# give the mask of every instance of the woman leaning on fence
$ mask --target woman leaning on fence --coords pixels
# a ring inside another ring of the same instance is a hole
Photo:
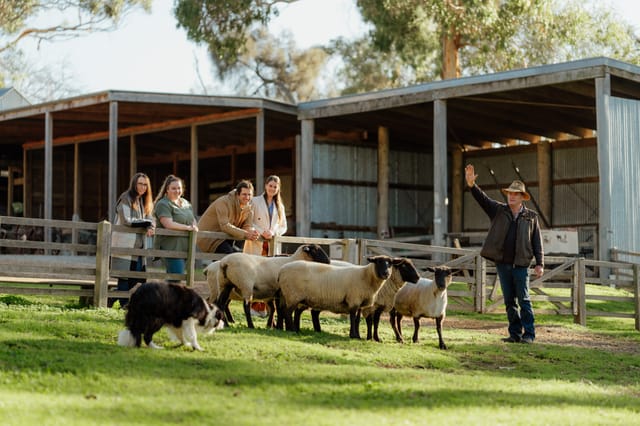
[[[192,207],[189,201],[182,197],[184,185],[182,179],[173,175],[169,175],[165,180],[157,196],[154,209],[154,214],[157,220],[158,228],[163,228],[172,230],[193,231],[198,231],[197,224]],[[187,251],[189,246],[189,236],[179,236],[157,235],[154,242],[154,247],[161,250],[180,251]],[[165,258],[166,272],[171,273],[183,274],[185,271],[185,258]]]
[[[132,178],[128,189],[120,195],[116,205],[116,214],[114,220],[114,225],[123,225],[135,228],[146,228],[146,233],[122,232],[112,232],[112,247],[137,248],[147,248],[147,237],[153,237],[155,228],[153,217],[153,198],[150,180],[146,174],[137,172]],[[112,255],[111,264],[112,270],[125,270],[142,272],[146,270],[146,256],[120,255]],[[141,278],[128,278],[120,277],[117,283],[117,291],[130,291],[137,283],[146,281]],[[120,305],[124,306],[129,300],[125,298],[119,298]],[[116,299],[109,299],[110,307]]]

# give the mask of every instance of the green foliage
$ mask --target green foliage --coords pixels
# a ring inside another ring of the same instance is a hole
[[[268,32],[264,26],[253,31],[250,35],[246,45],[246,51],[241,55],[233,68],[236,72],[232,75],[239,94],[252,96],[259,95],[295,103],[315,98],[320,95],[318,78],[328,56],[327,52],[324,48],[297,49],[292,34],[286,33],[279,37],[275,37]],[[226,75],[220,75],[223,79]]]
[[[191,40],[207,44],[220,78],[236,81],[236,88],[244,87],[246,94],[260,94],[290,101],[310,99],[324,95],[337,88],[344,94],[364,92],[402,86],[439,79],[453,54],[457,59],[459,75],[475,75],[596,56],[606,56],[636,64],[640,63],[640,43],[629,23],[597,1],[523,0],[490,1],[482,0],[358,0],[357,5],[365,22],[372,25],[369,33],[358,40],[334,39],[326,49],[318,47],[300,52],[291,40],[273,38],[264,29],[278,13],[277,5],[297,0],[242,0],[231,2],[224,0],[176,0],[175,12],[178,25],[186,30]],[[444,50],[444,40],[450,40],[455,51]],[[341,63],[331,74],[326,71],[330,64]],[[325,76],[325,86],[318,80],[321,74]]]
[[[436,0],[359,0],[358,5],[365,20],[373,25],[371,38],[376,47],[384,52],[397,51],[404,62],[416,70],[416,82],[432,80],[437,77],[445,54],[442,41],[445,36],[453,38],[460,58],[460,71],[463,76],[501,71],[517,68],[554,63],[595,56],[607,56],[633,63],[640,63],[640,43],[633,33],[633,27],[603,5],[597,2],[545,0],[514,0],[502,1],[462,0],[447,2]],[[433,60],[425,56],[425,52],[434,53],[441,60]],[[433,66],[429,70],[423,66],[426,60]]]
[[[0,0],[0,87],[7,85],[14,86],[22,93],[36,102],[49,100],[68,94],[74,94],[74,90],[67,83],[68,76],[63,69],[53,71],[40,66],[26,63],[19,48],[21,40],[28,38],[35,39],[39,44],[77,37],[95,31],[105,31],[114,28],[122,17],[132,9],[140,7],[148,11],[153,0]],[[46,16],[46,25],[36,26],[35,22]]]
[[[178,22],[178,26],[184,28],[187,32],[188,38],[196,42],[207,44],[217,67],[222,75],[234,67],[236,63],[246,51],[249,40],[249,34],[252,28],[265,25],[278,13],[275,4],[280,3],[286,3],[286,1],[237,0],[233,1],[219,0],[176,0],[174,12]]]
[[[563,344],[554,343],[543,335],[535,345],[505,344],[499,341],[500,334],[486,331],[506,328],[504,316],[449,313],[444,332],[450,350],[439,351],[432,320],[423,320],[420,344],[396,344],[388,323],[381,323],[382,344],[348,339],[348,321],[340,316],[321,314],[323,333],[314,333],[307,313],[304,317],[300,334],[264,329],[261,320],[253,331],[244,327],[239,304],[231,304],[238,322],[232,327],[199,339],[206,352],[199,353],[173,347],[162,330],[155,340],[167,347],[161,351],[117,347],[116,334],[122,327],[124,311],[111,309],[71,309],[60,307],[68,302],[43,304],[39,298],[32,306],[0,305],[0,415],[4,425],[66,424],[71,425],[124,424],[148,425],[212,423],[242,425],[310,424],[319,425],[401,424],[483,425],[506,424],[550,424],[570,419],[572,424],[633,424],[640,411],[638,403],[640,359],[637,350],[640,334],[632,330],[622,337],[611,331],[608,324],[585,329],[571,324],[570,318],[542,317],[537,321],[553,335],[563,333],[570,338]],[[632,349],[609,351],[580,344],[588,339],[606,340]],[[478,325],[466,328],[455,328],[456,320]]]
[[[34,303],[24,297],[13,295],[1,295],[0,298],[0,303],[3,303],[7,305],[18,305],[27,306],[32,304]]]

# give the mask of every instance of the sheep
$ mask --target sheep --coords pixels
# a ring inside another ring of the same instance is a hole
[[[209,289],[209,296],[206,300],[210,303],[214,305],[220,294],[220,289],[218,283],[217,275],[219,267],[219,261],[214,261],[207,266],[203,271],[206,278]],[[226,322],[231,323],[235,322],[231,313],[227,305],[224,311]],[[231,300],[236,300],[241,301],[242,299],[236,291],[232,291],[230,296]]]
[[[217,279],[220,293],[215,304],[220,307],[226,312],[232,290],[236,289],[242,298],[248,328],[254,328],[250,310],[251,301],[255,299],[268,301],[274,298],[278,289],[277,282],[278,272],[282,266],[295,261],[308,261],[329,264],[329,258],[318,244],[306,244],[301,246],[290,256],[266,257],[244,253],[233,253],[226,256],[219,261]],[[271,314],[267,324],[273,328],[273,315]],[[282,322],[279,317],[278,323]]]
[[[323,265],[315,263],[293,262],[282,267],[278,276],[281,296],[280,300],[287,330],[299,331],[299,318],[294,322],[292,318],[292,312],[297,309],[300,313],[306,307],[316,311],[328,310],[337,313],[348,313],[350,317],[350,338],[360,338],[359,327],[361,308],[371,305],[376,294],[384,282],[391,274],[392,263],[401,261],[384,255],[367,257],[368,265],[339,266],[335,265]]]
[[[387,312],[391,310],[393,306],[394,298],[397,292],[406,282],[417,283],[420,278],[418,272],[410,259],[402,259],[401,263],[394,263],[391,276],[387,279],[378,292],[375,297],[373,305],[362,309],[362,316],[365,318],[367,326],[367,340],[371,340],[372,336],[375,341],[380,342],[378,334],[378,329],[380,317],[383,312]]]
[[[401,327],[402,316],[412,316],[414,323],[413,343],[418,343],[418,332],[420,325],[420,317],[435,318],[440,349],[447,349],[442,337],[442,323],[446,315],[447,297],[447,288],[451,282],[453,273],[446,265],[434,268],[428,268],[428,270],[435,273],[434,280],[422,278],[415,284],[407,284],[398,290],[394,299],[394,305],[390,312],[390,322],[398,342],[403,343]]]

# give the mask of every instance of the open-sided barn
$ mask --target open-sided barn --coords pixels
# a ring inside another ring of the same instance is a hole
[[[474,163],[480,175],[478,182],[489,194],[499,198],[499,189],[519,177],[527,184],[546,226],[589,229],[596,241],[596,258],[607,259],[610,248],[640,251],[640,235],[636,231],[640,201],[638,168],[633,164],[640,156],[640,67],[605,58],[598,58],[433,83],[292,105],[263,99],[109,91],[42,104],[0,111],[0,167],[7,178],[0,181],[1,214],[11,214],[14,201],[22,201],[26,216],[62,219],[77,217],[94,222],[112,216],[116,196],[125,188],[133,171],[148,172],[156,189],[166,174],[174,173],[187,180],[187,196],[200,214],[212,199],[229,189],[240,178],[252,178],[260,190],[265,174],[281,175],[291,233],[304,236],[393,237],[430,234],[434,244],[445,244],[447,234],[486,230],[488,222],[464,190],[462,172],[465,163]]]

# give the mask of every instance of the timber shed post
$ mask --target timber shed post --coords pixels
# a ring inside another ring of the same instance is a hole
[[[314,121],[309,119],[305,119],[301,121],[301,135],[297,144],[296,151],[298,151],[296,169],[296,235],[304,237],[310,236],[311,222],[311,197],[313,173],[313,157]]]
[[[448,202],[447,181],[447,107],[446,100],[434,100],[433,157],[433,198],[434,202],[433,227],[433,239],[432,244],[438,246],[445,246],[445,235],[448,231],[448,215],[447,206]]]
[[[388,238],[389,236],[389,132],[387,127],[378,126],[378,162],[377,173],[378,179],[377,190],[378,194],[377,207],[377,234],[380,239]]]

